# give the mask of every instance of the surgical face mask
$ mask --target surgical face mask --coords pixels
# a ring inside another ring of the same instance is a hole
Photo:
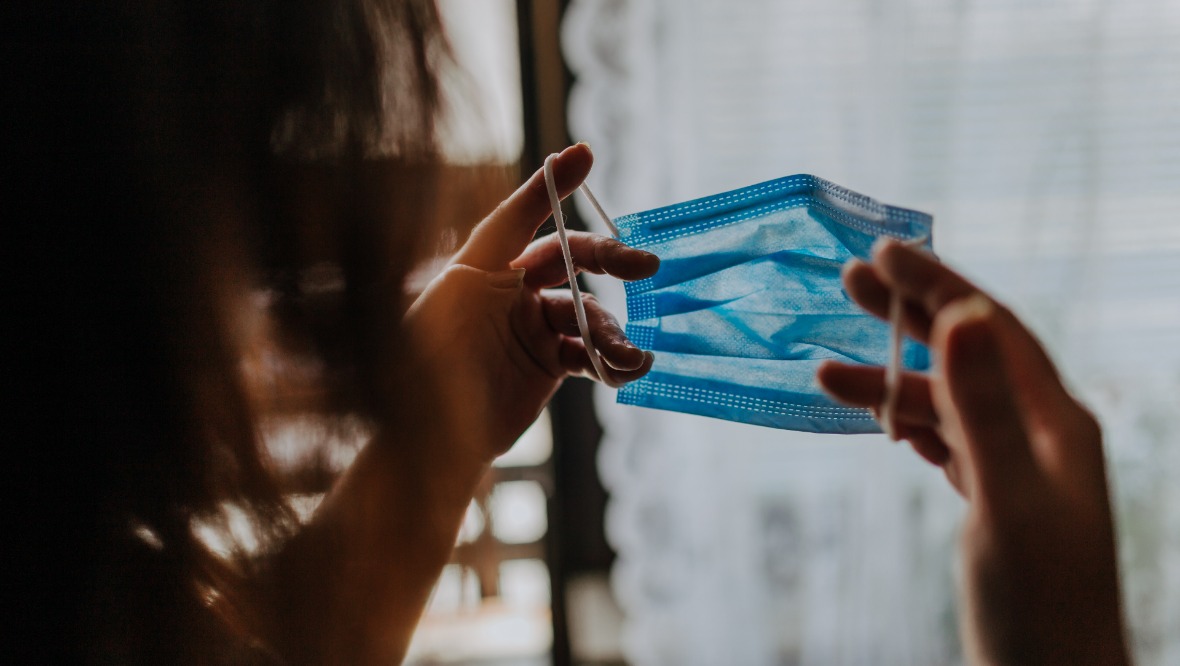
[[[888,326],[857,307],[842,289],[841,268],[851,257],[866,258],[877,238],[889,237],[930,249],[932,217],[923,213],[887,206],[811,175],[796,175],[668,207],[610,219],[585,184],[579,188],[618,239],[661,257],[661,267],[655,276],[627,284],[628,335],[637,346],[656,352],[651,373],[619,389],[618,402],[779,428],[820,433],[873,433],[881,431],[869,410],[840,406],[825,395],[813,379],[819,364],[828,359],[886,366],[886,394],[880,409],[881,420],[892,437],[901,366],[923,370],[930,364],[925,346],[901,338],[901,301],[893,295]],[[544,175],[574,299],[576,315],[584,342],[598,376],[614,387],[593,344],[581,300],[554,181],[551,155],[545,162]]]
[[[926,349],[914,341],[891,340],[890,327],[857,307],[841,287],[841,266],[852,257],[867,258],[876,238],[890,237],[929,247],[932,219],[926,214],[884,205],[811,175],[788,177],[689,202],[621,217],[615,221],[622,241],[660,256],[662,266],[654,277],[627,284],[628,337],[638,346],[655,352],[655,363],[649,375],[619,389],[619,403],[690,413],[777,428],[824,433],[868,433],[881,431],[869,410],[840,406],[824,394],[814,379],[818,365],[826,359],[887,366],[894,346],[890,395],[895,393],[898,365],[921,370],[929,365]]]

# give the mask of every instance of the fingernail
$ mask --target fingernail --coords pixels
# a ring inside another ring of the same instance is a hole
[[[901,244],[908,248],[920,251],[924,251],[924,246],[931,236],[927,233],[901,241]]]
[[[993,312],[994,306],[990,300],[981,294],[977,293],[948,306],[948,318],[959,324],[987,319]]]
[[[584,141],[580,141],[576,143],[568,146],[560,151],[559,155],[563,155],[579,147],[582,147],[593,152],[590,148],[589,144]]]
[[[655,359],[655,355],[653,352],[649,351],[645,351],[644,353],[648,360],[649,360],[653,363]]]
[[[489,285],[495,288],[510,289],[518,288],[523,284],[523,280],[526,272],[525,268],[517,268],[488,274],[486,279]]]
[[[610,359],[609,363],[614,369],[624,371],[632,371],[641,367],[647,360],[645,355],[641,353],[637,360],[633,352],[641,351],[634,344],[624,338],[616,338],[613,351],[614,358]],[[604,360],[607,360],[604,355]]]
[[[978,292],[968,297],[951,302],[935,315],[931,335],[932,339],[943,338],[947,332],[956,327],[987,319],[992,316],[995,305],[986,297]]]

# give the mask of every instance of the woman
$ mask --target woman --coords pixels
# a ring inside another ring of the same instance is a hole
[[[9,663],[398,663],[479,478],[531,421],[565,376],[591,372],[566,296],[541,291],[564,280],[553,241],[529,242],[547,212],[543,183],[537,174],[476,228],[450,265],[407,310],[405,276],[436,243],[433,219],[441,192],[433,127],[439,103],[437,75],[448,59],[436,12],[429,0],[73,3],[4,3],[6,90],[5,248],[17,295],[9,305],[8,513],[17,519],[6,535]],[[1125,661],[1110,517],[1097,427],[1063,388],[1039,346],[1012,316],[939,264],[895,244],[847,272],[848,290],[867,309],[883,316],[891,288],[909,300],[907,329],[930,344],[940,364],[929,377],[906,376],[899,409],[902,432],[923,456],[942,467],[972,505],[964,535],[964,630],[970,657],[994,663],[1117,663]],[[362,424],[368,443],[309,520],[299,520],[289,505],[290,481],[266,455],[260,434],[270,420],[292,413]],[[577,233],[570,241],[578,266],[630,280],[651,275],[659,260],[600,237]],[[589,301],[597,345],[621,382],[644,375],[652,358],[628,344],[613,319]],[[855,405],[880,403],[881,371],[829,365],[819,377],[834,394]],[[567,194],[587,175],[593,157],[584,145],[564,150],[555,166],[558,189]],[[235,535],[229,515],[244,515],[252,529]],[[206,537],[210,530],[227,541],[220,549]]]
[[[454,184],[441,181],[433,128],[440,101],[437,77],[449,61],[435,8],[428,0],[165,2],[5,7],[14,45],[8,99],[18,121],[8,127],[6,219],[22,297],[10,310],[18,359],[5,366],[19,398],[9,416],[15,515],[6,598],[19,606],[18,624],[5,627],[17,651],[7,663],[399,663],[481,475],[536,416],[565,376],[592,372],[566,295],[542,291],[565,280],[554,239],[531,242],[549,207],[539,173],[484,220],[445,270],[407,312],[406,275],[438,245],[436,211]],[[307,522],[289,507],[292,480],[267,456],[262,435],[269,422],[295,414],[326,424],[360,423],[368,442]],[[653,274],[659,261],[607,238],[572,233],[570,247],[580,268],[634,280]],[[652,359],[627,343],[614,319],[588,302],[596,344],[621,382],[642,376]],[[563,151],[555,164],[557,186],[567,195],[591,170],[591,151],[582,144]],[[233,516],[246,519],[246,534],[234,527]]]

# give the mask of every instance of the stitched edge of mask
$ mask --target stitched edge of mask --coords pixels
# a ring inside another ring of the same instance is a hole
[[[930,215],[914,210],[888,205],[813,175],[799,174],[760,183],[678,204],[625,215],[616,219],[621,239],[637,236],[637,240],[666,240],[685,233],[693,233],[744,220],[775,210],[775,204],[782,204],[785,198],[800,197],[809,203],[824,204],[829,211],[838,211],[837,219],[842,222],[857,221],[850,225],[859,230],[870,230],[875,235],[883,234],[903,239],[911,239],[930,234],[933,220]],[[735,212],[692,224],[699,218],[719,210]],[[899,225],[910,227],[905,230],[895,229]]]

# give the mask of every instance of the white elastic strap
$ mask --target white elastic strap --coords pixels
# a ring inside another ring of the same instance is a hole
[[[583,182],[580,186],[579,189],[591,204],[593,208],[610,231],[613,236],[617,238],[619,235],[618,228],[611,219],[605,212],[591,191],[587,183]]]
[[[891,293],[889,306],[890,346],[889,362],[885,369],[885,390],[880,410],[881,419],[883,428],[891,440],[895,441],[899,439],[896,427],[896,414],[900,391],[901,377],[901,351],[903,336],[902,330],[903,316],[903,301],[895,288]],[[908,247],[918,247],[925,243],[926,235],[902,242]]]
[[[544,176],[559,240],[565,263],[578,325],[586,350],[595,371],[602,382],[614,388],[621,387],[621,383],[615,382],[607,372],[604,364],[592,341],[587,317],[580,290],[577,283],[575,270],[569,245],[560,202],[556,188],[552,165],[557,155],[551,153],[544,162]],[[617,235],[617,231],[587,187],[583,184],[581,188],[596,210],[606,221],[612,232]]]

